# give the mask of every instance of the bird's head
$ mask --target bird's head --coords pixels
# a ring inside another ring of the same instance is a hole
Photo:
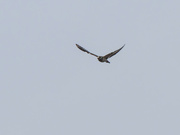
[[[96,59],[101,60],[104,58],[102,56],[97,56],[99,57]]]

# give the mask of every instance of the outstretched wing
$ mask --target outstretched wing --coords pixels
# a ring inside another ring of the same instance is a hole
[[[108,54],[103,57],[107,59],[110,58],[119,52],[125,45],[125,43],[120,49],[116,50],[115,51]]]
[[[98,57],[98,56],[90,52],[84,48],[77,44],[75,45],[82,51],[87,52],[87,53],[92,55]]]

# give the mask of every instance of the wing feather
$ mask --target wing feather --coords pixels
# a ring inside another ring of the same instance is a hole
[[[92,55],[98,57],[97,55],[90,52],[84,48],[77,44],[76,45],[80,50]]]
[[[108,59],[109,58],[110,58],[119,52],[125,45],[125,43],[121,48],[110,53],[104,56],[104,58]]]

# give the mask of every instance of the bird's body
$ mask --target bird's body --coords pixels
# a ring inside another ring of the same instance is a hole
[[[97,60],[98,59],[101,63],[102,62],[110,63],[107,59],[102,56],[98,56]]]
[[[106,59],[110,58],[119,52],[125,45],[121,47],[121,48],[110,53],[104,56],[99,56],[90,52],[84,48],[77,44],[75,45],[82,51],[87,52],[87,53],[92,55],[96,57],[97,57],[97,59],[101,62],[111,63]]]

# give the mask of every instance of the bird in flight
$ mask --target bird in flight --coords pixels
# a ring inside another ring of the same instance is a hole
[[[80,50],[92,55],[96,57],[97,57],[97,59],[101,62],[111,63],[106,59],[110,58],[119,52],[125,45],[125,44],[120,48],[119,49],[112,52],[104,56],[99,56],[90,52],[84,48],[77,44],[76,45]]]

